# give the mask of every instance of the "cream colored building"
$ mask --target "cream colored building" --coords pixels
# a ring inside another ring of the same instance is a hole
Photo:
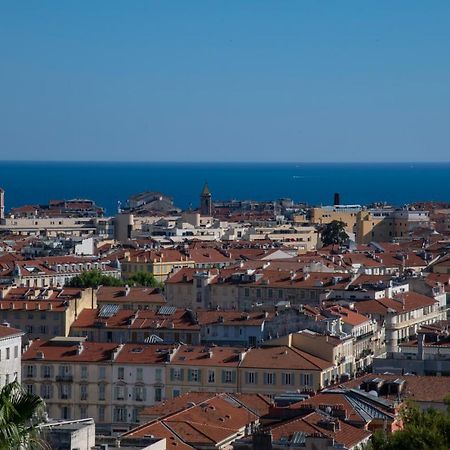
[[[191,391],[202,392],[239,392],[238,379],[238,366],[245,354],[242,348],[220,347],[209,347],[181,345],[171,356],[166,372],[166,398],[171,399]]]
[[[60,419],[81,419],[89,417],[94,418],[98,429],[105,431],[122,432],[137,424],[139,411],[147,406],[151,406],[164,399],[165,364],[168,359],[169,345],[149,345],[102,343],[88,342],[83,338],[69,338],[57,337],[46,341],[42,340],[35,340],[24,353],[22,359],[22,382],[29,392],[37,393],[45,400],[49,417]]]
[[[68,336],[72,324],[84,308],[90,308],[93,300],[96,306],[95,297],[91,289],[67,288],[52,289],[42,288],[38,289],[17,287],[8,287],[0,290],[0,317],[2,321],[24,331],[27,339],[48,339],[55,336]]]
[[[317,225],[323,225],[328,224],[334,221],[340,221],[346,224],[345,229],[347,233],[355,234],[356,230],[357,217],[361,210],[361,205],[335,205],[333,206],[325,206],[312,208],[311,213],[311,223]]]
[[[143,272],[153,274],[157,280],[161,282],[165,281],[168,275],[172,272],[185,267],[195,268],[195,261],[191,260],[188,256],[177,250],[171,249],[144,251],[132,250],[125,252],[124,258],[121,263],[122,274],[125,279],[137,272]]]
[[[247,351],[239,367],[239,391],[243,393],[262,393],[273,395],[290,391],[298,391],[311,392],[316,391],[330,384],[334,373],[334,366],[327,361],[292,347],[280,345],[271,347],[253,348]]]
[[[357,216],[356,231],[356,241],[360,244],[367,244],[373,241],[378,242],[390,242],[394,239],[398,240],[407,239],[414,230],[420,228],[430,228],[430,223],[429,212],[407,209],[380,208],[378,209],[370,209],[361,211]]]
[[[63,235],[74,236],[83,236],[96,235],[104,237],[112,237],[113,233],[113,222],[111,218],[72,217],[30,218],[6,217],[0,224],[0,232],[5,231],[14,234],[25,236],[40,236],[55,237]]]

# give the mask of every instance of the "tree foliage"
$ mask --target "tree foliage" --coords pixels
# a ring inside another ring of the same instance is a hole
[[[66,285],[70,287],[85,288],[96,288],[101,285],[106,286],[121,286],[124,284],[123,280],[110,276],[105,275],[99,270],[93,269],[95,270],[84,271],[79,275],[71,279]]]
[[[0,450],[13,449],[29,449],[42,448],[43,446],[39,438],[40,430],[40,426],[44,421],[44,411],[45,405],[43,401],[39,396],[27,393],[17,381],[4,386],[0,392]]]
[[[332,245],[334,244],[343,245],[348,241],[349,237],[345,231],[346,224],[341,221],[334,220],[326,225],[325,224],[321,232],[321,239],[324,246]]]
[[[152,288],[162,287],[162,283],[157,280],[153,274],[146,272],[137,272],[133,274],[126,280],[128,284],[132,286],[147,287],[154,287]]]
[[[403,430],[388,434],[381,432],[376,432],[373,437],[368,449],[375,450],[446,450],[450,449],[450,411],[440,411],[433,409],[422,411],[413,405],[408,405],[404,410],[402,417],[404,425]]]

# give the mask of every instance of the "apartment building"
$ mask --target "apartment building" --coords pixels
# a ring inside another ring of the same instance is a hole
[[[357,302],[355,306],[358,312],[367,316],[372,319],[377,321],[379,329],[384,326],[386,350],[389,352],[394,352],[398,351],[398,344],[407,340],[416,335],[417,331],[422,325],[431,324],[438,321],[446,319],[446,305],[433,298],[414,292],[406,292],[395,296]]]
[[[21,381],[21,359],[22,337],[24,333],[19,329],[13,328],[9,326],[1,325],[0,328],[0,390],[6,384],[16,380],[20,383]]]
[[[356,230],[356,222],[358,213],[361,211],[362,207],[359,205],[333,205],[331,206],[315,207],[311,209],[311,216],[310,223],[317,225],[324,225],[336,221],[343,222],[345,225],[345,231],[349,234],[355,234]]]
[[[210,347],[181,345],[172,356],[166,371],[166,398],[171,399],[191,391],[224,392],[236,392],[241,391],[238,385],[238,367],[245,355],[245,351],[241,348],[223,347]]]
[[[56,336],[68,336],[71,325],[83,309],[91,307],[93,298],[91,289],[68,288],[32,288],[8,286],[0,290],[0,319],[16,328],[23,330],[26,334],[26,339],[33,339],[37,338],[46,339]]]
[[[254,308],[273,308],[279,302],[288,302],[292,305],[306,304],[316,306],[320,306],[322,295],[329,290],[344,289],[352,280],[352,276],[347,273],[314,272],[304,271],[297,272],[284,270],[232,268],[228,268],[217,271],[198,272],[190,269],[183,269],[172,275],[166,280],[166,297],[169,304],[196,309],[208,308],[233,309],[248,311]]]
[[[97,304],[100,308],[106,305],[116,305],[123,309],[132,310],[158,310],[167,303],[160,288],[144,287],[132,287],[126,286],[122,287],[100,286],[96,292]]]
[[[274,347],[256,348],[251,348],[245,354],[239,366],[239,391],[246,393],[263,393],[271,395],[292,391],[312,392],[322,388],[331,382],[335,369],[333,364],[329,362],[293,347],[279,345]]]
[[[132,423],[137,424],[139,411],[144,407],[152,405],[164,399],[165,367],[170,347],[163,345],[143,345],[87,342],[84,338],[69,338],[58,337],[48,340],[34,340],[22,356],[22,382],[29,392],[37,393],[45,400],[49,416],[60,419],[80,419],[91,417],[95,420],[98,429],[119,432],[127,430]]]
[[[164,282],[170,273],[178,269],[185,267],[195,268],[195,262],[182,252],[174,249],[166,249],[162,250],[130,250],[125,252],[124,257],[121,261],[122,271],[123,277],[126,278],[136,272],[143,272],[153,274],[158,281]]]
[[[0,280],[5,284],[14,284],[18,286],[31,287],[59,287],[63,286],[73,278],[80,275],[82,272],[92,270],[99,270],[105,275],[120,278],[121,274],[120,270],[115,261],[105,260],[98,260],[88,257],[63,256],[59,257],[48,257],[44,259],[34,259],[30,260],[12,259],[6,262],[0,266]]]
[[[120,309],[118,305],[106,305],[99,309],[84,309],[72,325],[70,333],[73,336],[86,336],[89,341],[125,343],[130,342],[138,343],[163,341],[167,343],[181,342],[195,344],[200,344],[200,327],[191,311],[168,306],[161,307],[158,311],[146,310],[134,310]]]
[[[362,210],[358,213],[356,223],[356,239],[358,244],[367,244],[373,241],[378,242],[392,242],[393,239],[407,239],[414,230],[421,228],[430,228],[430,223],[429,212],[425,211],[410,209],[377,208],[373,209]]]
[[[113,237],[113,218],[90,217],[19,217],[9,216],[11,217],[4,218],[0,224],[0,232],[6,231],[12,234],[24,236],[40,236],[55,237],[63,235],[85,237],[95,235],[107,238]]]

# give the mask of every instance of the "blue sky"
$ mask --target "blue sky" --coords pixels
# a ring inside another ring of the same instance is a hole
[[[53,160],[207,161],[450,161],[450,1],[406,1],[232,0],[130,1],[0,1],[0,159]]]

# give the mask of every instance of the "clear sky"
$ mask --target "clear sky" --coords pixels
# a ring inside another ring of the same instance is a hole
[[[450,161],[450,0],[384,0],[360,1],[280,0],[80,1],[0,1],[0,159],[56,160],[235,161]]]

